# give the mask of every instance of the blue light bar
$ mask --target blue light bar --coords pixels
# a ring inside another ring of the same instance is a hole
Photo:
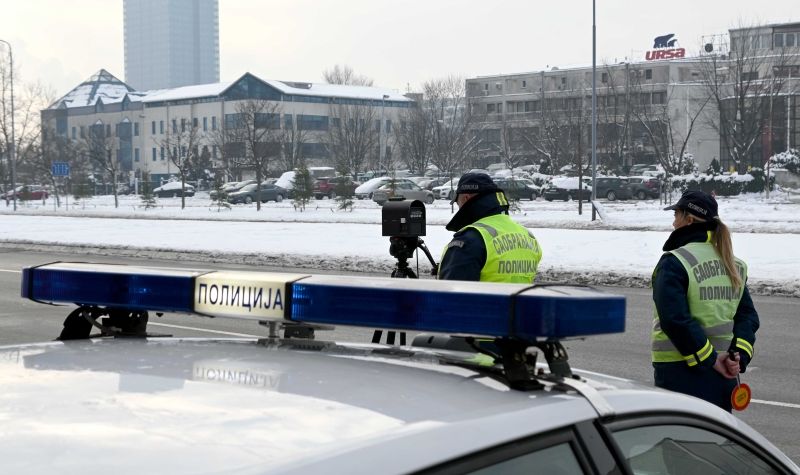
[[[35,301],[51,303],[70,303],[137,310],[180,312],[192,312],[192,305],[194,290],[194,278],[205,272],[171,269],[156,269],[134,266],[79,263],[56,263],[23,269],[21,296]]]
[[[376,327],[391,329],[496,336],[512,336],[526,339],[571,337],[598,334],[624,332],[625,297],[606,294],[584,287],[558,286],[533,287],[520,285],[467,282],[354,277],[345,279],[331,276],[313,276],[293,283],[291,319],[298,322]]]
[[[606,294],[589,288],[566,286],[533,286],[471,282],[247,272],[182,270],[99,264],[56,263],[23,270],[22,296],[39,302],[68,303],[140,310],[194,313],[208,316],[355,326],[415,331],[427,331],[528,339],[547,338],[554,339],[624,331],[625,297]]]

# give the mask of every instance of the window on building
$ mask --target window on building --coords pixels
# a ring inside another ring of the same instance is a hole
[[[332,118],[332,126],[336,128],[340,128],[341,126],[341,119],[339,118]]]
[[[741,75],[741,80],[746,82],[758,80],[758,71],[751,71],[749,72],[742,72]]]
[[[496,107],[497,113],[502,113],[503,111],[503,104],[501,103],[497,103]]]
[[[775,33],[773,36],[773,47],[776,48],[782,48],[784,45],[784,34],[782,33]]]
[[[566,77],[561,77],[561,84],[564,85],[566,84]]]
[[[647,80],[651,80],[652,78],[652,69],[646,69],[645,72],[645,79]]]
[[[522,80],[522,88],[527,88],[527,82],[526,80]]]
[[[786,33],[785,35],[784,42],[786,47],[792,47],[796,46],[797,42],[796,41],[796,33]]]
[[[652,97],[652,103],[655,104],[665,104],[666,102],[666,92],[661,91],[663,92],[653,92]]]
[[[178,129],[177,128],[177,121],[176,119],[172,119],[172,131],[173,133],[177,133]]]
[[[216,145],[212,145],[212,159],[217,159],[218,157],[218,150]]]
[[[236,114],[225,114],[224,121],[225,119],[225,129],[234,129],[243,128],[245,125],[245,119],[244,114],[234,113]]]
[[[385,123],[386,129],[386,133],[391,133],[392,131],[392,121],[390,120],[386,120],[386,125]]]
[[[134,136],[139,136],[139,124],[138,122],[134,122]]]
[[[161,146],[163,147],[160,147],[160,160],[163,161],[165,160],[165,147]]]
[[[80,136],[81,138],[85,138],[85,128],[84,126],[80,126]]]
[[[380,120],[375,120],[375,129],[376,131],[380,131]]]
[[[288,130],[293,129],[293,115],[291,114],[284,114],[284,128]]]
[[[313,115],[298,115],[297,118],[298,124],[298,128],[305,130],[318,130],[323,131],[328,130],[329,124],[329,119],[327,116]]]
[[[151,154],[152,160],[153,162],[157,161],[157,149],[158,148],[154,147],[152,149],[152,156]]]
[[[139,162],[140,160],[140,149],[138,148],[134,148],[134,162]]]
[[[164,121],[162,120],[160,121],[159,122],[159,132],[160,134],[164,134]]]
[[[484,90],[488,91],[489,87],[489,85],[490,84],[486,83],[484,85]]]
[[[77,132],[76,127],[73,126],[71,129],[71,136],[73,140],[76,139],[77,135]]]
[[[272,129],[280,129],[280,113],[256,113],[254,118],[255,120],[255,125],[257,128]]]
[[[157,122],[153,121],[151,123],[151,134],[154,135],[156,134],[156,123]]]
[[[198,118],[193,118],[192,121],[192,128],[197,129],[199,125]]]
[[[186,119],[182,118],[181,121],[181,132],[185,132],[186,130]]]
[[[605,72],[601,74],[601,82],[603,83],[607,83],[608,81],[608,73],[605,73]]]
[[[207,131],[207,117],[203,117],[203,131]]]
[[[496,107],[494,103],[487,103],[486,106],[486,110],[487,114],[489,113],[493,113],[496,111]]]
[[[212,126],[212,130],[217,130],[217,123],[216,116],[212,116],[211,120]]]
[[[111,135],[111,126],[112,125],[108,124],[106,126],[106,137],[110,137]]]

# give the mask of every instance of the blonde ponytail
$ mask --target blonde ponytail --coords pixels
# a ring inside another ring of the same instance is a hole
[[[734,258],[730,231],[726,225],[717,217],[715,219],[717,226],[714,232],[712,241],[715,248],[722,261],[725,268],[731,280],[732,285],[737,293],[743,284],[742,279]]]
[[[729,229],[717,216],[714,220],[716,227],[713,233],[712,243],[726,270],[731,280],[731,283],[736,293],[742,288],[743,282],[734,258],[731,236]],[[687,217],[690,223],[706,223],[707,221],[683,210],[680,211]]]

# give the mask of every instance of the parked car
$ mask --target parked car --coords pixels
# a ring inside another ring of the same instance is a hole
[[[182,191],[182,184],[178,180],[173,182],[169,182],[157,188],[153,189],[153,194],[158,197],[180,197],[182,194],[187,197],[194,196],[195,190],[193,186],[189,184],[185,184]]]
[[[390,182],[393,178],[386,176],[382,176],[373,178],[356,187],[354,191],[355,197],[359,199],[372,199],[373,192],[382,186]],[[414,184],[412,181],[402,178],[395,179],[397,183],[409,183]]]
[[[414,183],[409,181],[398,181],[393,184],[389,183],[385,184],[373,192],[372,199],[381,206],[391,197],[401,197],[407,200],[419,200],[427,204],[431,204],[435,201],[433,192],[423,189]]]
[[[258,199],[262,202],[272,201],[281,202],[288,194],[287,190],[274,184],[261,183],[260,189],[257,184],[251,184],[247,185],[240,190],[229,194],[228,201],[233,204],[241,203],[250,204]]]
[[[342,192],[343,188],[348,191],[351,196],[359,185],[360,184],[347,177],[344,176],[340,177],[328,177],[316,178],[313,189],[314,195],[317,200],[326,197],[333,199]]]
[[[596,196],[599,198],[605,198],[610,201],[614,201],[618,199],[626,200],[631,198],[632,196],[628,183],[627,178],[617,177],[597,177],[596,186]]]
[[[451,178],[447,177],[440,177],[438,178],[433,178],[428,181],[423,187],[424,188],[433,191],[433,188],[437,187],[449,182]]]
[[[451,200],[454,198],[456,189],[458,184],[459,178],[454,178],[449,180],[438,186],[432,188],[431,190],[434,194],[435,198],[440,199],[444,199]]]
[[[2,196],[3,199],[13,199],[16,194],[16,200],[40,200],[47,199],[49,196],[48,188],[40,185],[20,185],[15,188],[15,190],[6,192]]]
[[[641,200],[649,198],[659,198],[661,185],[659,179],[654,177],[629,177],[628,180],[630,192],[633,196]]]
[[[246,181],[234,182],[229,182],[222,185],[221,189],[227,194],[229,194],[240,190],[247,185],[256,183],[256,180],[244,180]],[[217,192],[216,190],[213,190],[209,193],[212,200],[216,198]]]
[[[559,178],[553,178],[544,190],[543,195],[546,201],[560,200],[567,201],[579,198],[587,200],[591,197],[590,178],[584,178],[579,190],[577,177],[561,177]]]
[[[533,184],[533,182],[528,180],[527,182],[523,179],[497,178],[494,181],[496,185],[504,191],[509,199],[519,200],[524,199],[533,201],[540,195],[541,190]]]

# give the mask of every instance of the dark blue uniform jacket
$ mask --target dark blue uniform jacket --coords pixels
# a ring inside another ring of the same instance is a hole
[[[487,255],[483,238],[477,230],[472,228],[456,233],[451,241],[439,267],[438,278],[446,280],[460,280],[479,281],[481,271],[485,264]],[[450,231],[456,231],[485,217],[503,213],[507,213],[507,207],[500,204],[494,192],[474,197],[465,203],[453,217],[445,228]]]
[[[687,297],[689,278],[684,267],[674,255],[666,253],[661,258],[654,271],[653,286],[653,297],[663,330],[682,355],[692,354],[704,345],[707,338],[701,327],[690,315]],[[730,347],[739,352],[741,372],[744,372],[750,360],[746,353],[735,348],[735,338],[743,338],[754,346],[756,332],[759,327],[759,318],[746,285],[734,318],[734,339]],[[664,245],[663,251],[671,251],[692,242],[705,242],[707,238],[707,231],[713,228],[714,224],[697,223],[674,230]],[[699,364],[699,366],[712,367],[717,356],[716,352]],[[657,365],[687,365],[683,362],[676,363],[657,363]]]

